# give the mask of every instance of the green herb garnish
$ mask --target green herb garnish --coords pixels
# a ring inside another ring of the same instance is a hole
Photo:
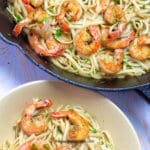
[[[93,132],[91,133],[97,133],[97,131],[94,127],[91,131]]]
[[[140,8],[145,9],[146,5],[144,5]]]
[[[19,13],[14,19],[15,23],[17,23],[21,21],[22,19],[22,17]]]
[[[59,134],[63,134],[62,130],[58,127],[57,130],[58,135]]]
[[[60,29],[57,29],[53,35],[55,39],[57,39],[61,36],[63,32],[62,29],[58,28]]]
[[[66,18],[65,21],[68,25],[70,22],[70,20]]]
[[[88,58],[86,58],[84,59],[85,63],[89,62],[91,60]]]
[[[105,143],[102,141],[99,142],[101,146],[102,145]]]
[[[129,65],[129,64],[125,59],[123,62],[124,65]]]
[[[41,22],[47,22],[48,21],[50,17],[44,17]]]
[[[49,117],[49,113],[47,112],[45,116],[47,119]]]
[[[115,0],[113,1],[117,4],[120,4],[120,0]]]
[[[48,11],[53,14],[54,14],[54,12],[52,8],[50,8],[52,7],[48,8]]]
[[[48,144],[44,144],[43,146],[45,150],[50,150],[50,148]]]
[[[73,50],[73,46],[71,45],[70,44],[67,48],[71,51]]]

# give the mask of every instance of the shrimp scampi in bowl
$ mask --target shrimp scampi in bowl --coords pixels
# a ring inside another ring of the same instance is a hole
[[[115,150],[115,145],[114,147],[113,141],[108,131],[102,129],[95,118],[80,106],[62,105],[56,108],[53,108],[53,104],[52,100],[48,99],[42,99],[36,98],[24,108],[22,115],[20,119],[16,121],[14,128],[15,135],[12,141],[8,140],[1,145],[0,149],[5,150],[63,150],[101,150],[99,149],[106,150]]]
[[[46,58],[49,63],[53,63],[55,66],[72,73],[86,77],[97,79],[110,78],[123,78],[127,76],[136,76],[144,74],[150,71],[150,32],[149,10],[150,2],[145,2],[141,0],[128,1],[124,0],[71,0],[16,0],[14,1],[8,1],[7,10],[16,24],[12,31],[12,35],[18,38],[23,31],[27,36],[28,42],[30,46],[37,54]],[[121,49],[122,53],[122,60],[115,61],[109,60],[109,52],[115,58],[117,49]],[[109,65],[105,63],[104,59],[108,59]],[[116,62],[119,62],[119,65],[116,66]]]

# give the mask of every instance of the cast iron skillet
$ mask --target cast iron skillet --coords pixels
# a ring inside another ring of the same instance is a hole
[[[145,85],[150,85],[150,72],[142,76],[136,77],[128,77],[124,79],[120,79],[102,80],[92,79],[86,78],[67,72],[60,69],[55,66],[51,63],[48,63],[46,59],[38,56],[29,46],[26,37],[23,35],[22,35],[17,38],[12,37],[14,36],[8,36],[8,33],[11,33],[12,29],[14,25],[11,20],[12,19],[8,18],[8,12],[7,14],[6,9],[7,3],[6,5],[6,0],[0,0],[0,30],[2,39],[3,39],[10,44],[15,44],[28,58],[42,69],[48,73],[62,80],[76,85],[95,90],[101,90],[110,91],[123,90],[136,89]],[[7,40],[3,37],[5,37],[9,40]]]

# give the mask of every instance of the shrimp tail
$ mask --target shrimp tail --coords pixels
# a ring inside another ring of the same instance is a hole
[[[51,100],[50,99],[47,99],[40,101],[35,104],[35,106],[38,110],[38,108],[49,107],[53,104]]]
[[[64,14],[62,13],[56,17],[56,19],[59,25],[62,29],[64,32],[69,32],[70,30],[69,26],[68,25],[65,21],[64,18]]]
[[[125,29],[126,27],[126,23],[122,23],[118,26],[118,30],[110,32],[109,31],[108,37],[109,35],[109,40],[114,40],[120,36]]]
[[[50,115],[52,118],[60,118],[67,117],[67,114],[63,112],[51,112]]]
[[[16,24],[12,31],[12,34],[16,37],[18,37],[21,32],[23,28],[24,27],[29,24],[31,20],[28,18],[25,19]]]

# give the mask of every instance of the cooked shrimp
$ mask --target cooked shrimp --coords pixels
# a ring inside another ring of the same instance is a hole
[[[118,22],[119,22],[117,29],[114,31],[109,32],[109,37],[112,41],[113,40],[117,38],[122,34],[125,29],[126,25],[126,19],[125,14],[118,5],[114,5],[116,6],[108,6],[105,12],[104,17],[105,21],[109,24],[112,25]]]
[[[39,116],[35,119],[37,120],[33,120],[33,116],[36,110],[40,108],[43,108],[50,107],[52,104],[51,100],[46,99],[44,100],[43,100],[39,102],[29,104],[25,109],[24,109],[22,118],[20,124],[21,128],[25,134],[29,135],[34,134],[38,135],[39,134],[43,132],[47,129],[47,124],[45,118],[41,117],[43,116]]]
[[[75,21],[79,20],[82,14],[82,9],[79,3],[75,0],[65,0],[62,4],[60,9],[60,13],[56,16],[56,19],[59,25],[63,30],[64,31],[68,32],[70,29],[69,30],[69,25],[67,23],[65,19],[66,16],[67,20],[71,21]]]
[[[108,32],[109,32],[107,28],[103,28],[102,31],[102,44],[106,47],[113,50],[117,49],[121,49],[126,47],[129,46],[130,42],[134,39],[135,35],[135,31],[133,30],[131,30],[128,37],[124,38],[117,39],[113,40],[110,40],[108,36]]]
[[[108,6],[109,6],[110,2],[110,0],[100,0],[101,10],[100,12],[103,14]]]
[[[68,137],[66,138],[70,141],[81,141],[85,140],[88,136],[89,132],[89,125],[87,121],[76,112],[72,110],[67,110],[69,111],[52,112],[51,115],[52,118],[62,118],[67,117],[72,124],[76,126],[74,128],[69,130]]]
[[[30,5],[30,4],[36,8],[41,6],[43,4],[44,0],[22,0],[24,4],[29,5]]]
[[[31,141],[27,142],[20,146],[21,147],[17,150],[46,150],[43,144],[39,141]]]
[[[39,38],[38,35],[37,35],[33,33],[32,33],[28,35],[28,40],[30,45],[36,52],[37,53],[41,55],[48,56],[52,57],[61,55],[63,51],[64,47],[64,46],[65,45],[61,44],[51,37],[47,39],[46,40],[47,47],[45,47],[39,42]]]
[[[21,33],[22,29],[26,26],[31,22],[30,18],[25,18],[25,19],[16,24],[12,31],[12,34],[16,37]]]
[[[149,36],[144,35],[140,36],[134,39],[131,43],[129,49],[130,55],[134,58],[140,60],[144,60],[148,58],[150,58],[150,36]]]
[[[120,71],[122,67],[123,57],[123,50],[121,49],[116,49],[114,52],[114,56],[113,60],[109,61],[111,60],[104,59],[100,59],[98,60],[99,62],[100,69],[107,74],[115,74],[119,71]]]
[[[94,53],[99,49],[101,44],[100,38],[101,34],[100,36],[100,31],[99,27],[95,25],[92,25],[87,28],[84,28],[79,31],[76,35],[74,39],[74,44],[76,48],[77,52],[78,52],[85,55],[90,55]]]
[[[46,12],[40,9],[37,9],[33,12],[29,13],[27,17],[19,22],[20,23],[17,23],[13,29],[13,31],[12,31],[14,36],[16,37],[21,33],[22,29],[28,25],[32,22],[34,21],[40,23],[42,22],[43,18],[47,17],[47,16]]]

